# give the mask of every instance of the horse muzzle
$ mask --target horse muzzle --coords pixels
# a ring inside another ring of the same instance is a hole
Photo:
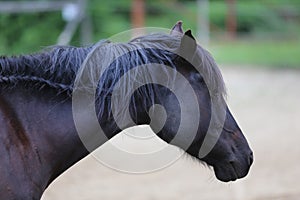
[[[234,181],[241,178],[245,177],[249,172],[251,166],[253,162],[253,155],[252,150],[248,155],[243,158],[235,159],[234,159],[220,163],[213,165],[214,171],[216,176],[218,180],[225,182]]]

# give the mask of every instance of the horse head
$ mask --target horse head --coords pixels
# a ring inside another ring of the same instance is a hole
[[[86,103],[82,105],[90,105],[91,113],[97,112],[98,119],[93,117],[97,115],[92,114],[93,124],[99,123],[105,136],[102,141],[104,142],[126,128],[140,124],[149,124],[153,131],[163,140],[182,149],[192,156],[204,162],[213,167],[217,178],[222,181],[232,181],[246,176],[253,161],[252,152],[239,126],[230,112],[225,100],[226,94],[225,85],[220,71],[211,55],[197,43],[190,30],[184,32],[182,28],[182,22],[178,22],[173,28],[170,34],[155,34],[138,37],[127,43],[115,43],[103,42],[96,46],[85,63],[82,73],[84,82],[77,82],[87,85],[91,85],[98,90],[88,98],[84,94],[83,99],[91,99]],[[77,125],[81,122],[83,131],[79,131],[86,135],[88,127],[93,127],[78,120]],[[96,139],[91,149],[99,145]],[[97,63],[101,63],[103,67],[97,68]],[[82,115],[82,111],[74,112]],[[73,93],[73,98],[77,96]],[[91,138],[85,136],[82,138]],[[91,131],[92,136],[94,131]]]
[[[158,132],[157,135],[162,139],[185,150],[190,155],[204,162],[213,167],[216,177],[223,182],[232,181],[246,176],[253,161],[253,154],[248,144],[246,139],[230,111],[225,101],[225,86],[220,72],[213,59],[207,51],[197,44],[190,30],[184,33],[181,27],[182,23],[178,22],[171,31],[171,35],[180,35],[181,39],[178,54],[174,60],[177,71],[188,81],[182,81],[176,84],[172,91],[158,86],[157,92],[161,98],[159,104],[163,105],[167,116],[166,119],[161,119],[162,112],[158,110],[151,115],[152,122],[151,126],[154,131]],[[183,100],[177,99],[175,93],[183,95]],[[180,123],[184,123],[183,117],[185,121],[184,129],[180,130]],[[159,123],[163,121],[164,125]],[[198,112],[200,113],[197,118]]]

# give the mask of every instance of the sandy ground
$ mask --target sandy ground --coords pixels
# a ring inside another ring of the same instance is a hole
[[[254,152],[255,160],[249,175],[245,178],[236,182],[227,184],[217,181],[212,171],[202,165],[184,157],[169,167],[157,172],[139,175],[121,173],[104,166],[89,156],[78,163],[52,183],[43,196],[42,200],[63,200],[67,199],[78,200],[118,200],[122,199],[131,200],[193,200],[197,199],[208,200],[295,200],[300,198],[300,103],[300,71],[276,71],[249,69],[223,68],[223,74],[226,81],[229,95],[228,103],[233,113],[245,134]]]

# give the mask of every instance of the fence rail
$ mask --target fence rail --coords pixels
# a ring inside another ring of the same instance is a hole
[[[16,1],[10,1],[8,2],[0,1],[0,14],[6,13],[11,14],[26,13],[49,12],[58,11],[62,11],[69,5],[74,4],[80,9],[74,18],[75,19],[68,20],[63,31],[61,33],[58,38],[57,43],[61,45],[65,45],[69,44],[77,29],[81,25],[81,39],[83,44],[88,44],[91,42],[92,34],[90,22],[89,17],[86,12],[86,8],[87,0],[65,1],[23,1],[22,2]]]
[[[43,1],[41,2],[37,1],[33,1],[17,2],[16,1],[2,2],[0,0],[0,13],[9,13],[32,12],[44,12],[59,11],[63,9],[66,5],[72,3],[71,1],[58,1],[52,2]]]

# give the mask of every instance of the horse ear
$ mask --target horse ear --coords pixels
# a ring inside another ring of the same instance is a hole
[[[182,21],[178,21],[173,27],[170,33],[172,35],[178,35],[178,34],[182,35],[183,33],[182,25]]]
[[[197,44],[195,39],[193,35],[192,34],[191,30],[189,30],[185,32],[181,40],[179,52],[179,55],[189,61],[191,61],[193,56],[195,53],[197,48]]]

